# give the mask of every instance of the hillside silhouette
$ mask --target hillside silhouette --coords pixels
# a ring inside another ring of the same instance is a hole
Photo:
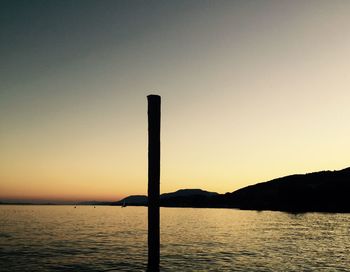
[[[348,200],[350,193],[350,168],[337,171],[323,171],[305,174],[299,174],[287,176],[260,183],[242,188],[231,193],[221,194],[206,191],[198,189],[185,189],[170,193],[160,195],[160,205],[164,207],[187,207],[210,208],[234,208],[252,210],[270,210],[294,212],[350,212],[350,203]],[[124,203],[131,206],[147,206],[147,196],[130,196],[119,201],[111,203],[111,205],[121,205]]]
[[[211,197],[220,195],[215,192],[210,192],[199,189],[182,189],[175,192],[169,193],[165,193],[160,195],[160,205],[166,207],[200,207],[202,203],[210,202]],[[111,203],[113,205],[121,205],[125,204],[131,206],[147,206],[147,196],[143,195],[132,195],[134,196],[129,196],[119,201]]]
[[[305,174],[293,175],[275,179],[267,182],[261,183],[243,188],[231,193],[225,194],[219,198],[219,203],[227,204],[231,207],[243,209],[266,210],[274,210],[298,212],[309,211],[332,212],[350,212],[350,203],[348,199],[350,192],[350,168],[337,171],[324,171]]]

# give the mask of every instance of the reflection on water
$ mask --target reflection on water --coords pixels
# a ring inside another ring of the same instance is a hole
[[[161,208],[161,271],[350,271],[350,214],[328,214],[312,213],[297,215],[278,212],[261,212],[224,209],[191,209]],[[103,207],[79,206],[75,209],[71,206],[0,206],[0,271],[145,271],[147,256],[147,209],[143,207],[128,207],[124,209],[117,207]]]

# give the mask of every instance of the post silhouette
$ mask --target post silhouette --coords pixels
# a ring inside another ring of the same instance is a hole
[[[161,109],[161,97],[157,95],[147,95],[148,103],[148,266],[147,271],[152,272],[159,272],[160,254],[160,211],[159,207],[160,185],[160,131]]]

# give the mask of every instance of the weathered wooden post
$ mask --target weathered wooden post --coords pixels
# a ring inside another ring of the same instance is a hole
[[[159,207],[160,185],[160,131],[161,109],[161,97],[157,95],[147,95],[148,103],[148,266],[147,271],[152,272],[159,272],[160,254],[160,211]]]

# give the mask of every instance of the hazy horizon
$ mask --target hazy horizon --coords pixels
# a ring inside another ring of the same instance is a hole
[[[94,199],[87,197],[73,199],[58,198],[24,198],[4,198],[0,199],[0,203],[2,202],[6,204],[77,204],[80,202],[108,202],[119,201],[128,196],[124,196],[122,197],[110,199]],[[201,188],[179,188],[175,190],[174,191],[175,192],[184,189],[190,190],[197,189],[203,189]],[[334,171],[345,170],[343,169],[331,170],[329,169],[324,169],[319,171]],[[145,194],[133,194],[136,195],[146,195],[147,197],[147,193],[143,193]],[[296,174],[310,174],[308,173],[293,173]],[[224,193],[231,193],[235,191],[234,189],[234,191],[229,191]],[[261,181],[256,184],[266,182],[268,181]],[[283,177],[277,177],[271,180],[277,179]],[[173,193],[173,191],[172,192],[168,191],[169,192],[162,192],[165,193]],[[242,188],[237,188],[240,189]],[[130,196],[132,195],[127,195]]]
[[[83,200],[112,201],[130,195],[147,193],[147,95],[153,93],[162,95],[161,193],[180,189],[195,188],[221,193],[230,192],[248,185],[292,174],[313,172],[323,170],[339,170],[349,166],[350,144],[348,138],[350,131],[347,121],[350,117],[350,89],[348,57],[350,53],[350,2],[344,1],[152,1],[5,1],[1,2],[0,69],[0,199]]]

